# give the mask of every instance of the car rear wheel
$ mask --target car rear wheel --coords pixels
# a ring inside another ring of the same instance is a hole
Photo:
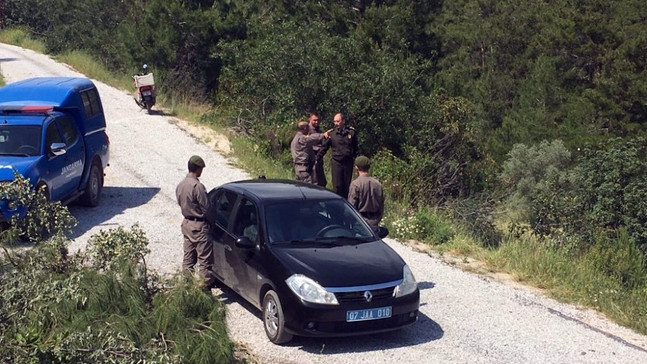
[[[84,193],[81,198],[81,202],[85,205],[95,207],[99,204],[101,191],[102,190],[103,182],[101,171],[97,164],[93,164],[90,171],[89,178],[87,185],[85,189]]]
[[[263,317],[265,332],[270,341],[275,344],[282,344],[288,342],[292,339],[293,335],[286,332],[285,325],[285,318],[281,304],[277,294],[271,290],[265,294],[263,301]]]

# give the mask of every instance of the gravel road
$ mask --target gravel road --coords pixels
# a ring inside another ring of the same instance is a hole
[[[529,289],[464,272],[431,256],[391,239],[385,239],[412,267],[421,289],[420,319],[415,325],[396,332],[360,337],[325,339],[296,338],[286,346],[275,346],[266,339],[259,314],[231,292],[216,292],[227,305],[227,322],[232,339],[242,344],[262,363],[572,363],[647,363],[647,337],[612,323],[593,311],[559,303]],[[250,177],[244,172],[232,166],[231,161],[220,152],[227,144],[214,148],[216,136],[206,136],[204,131],[163,113],[148,115],[135,104],[129,90],[118,90],[95,80],[100,92],[107,118],[107,130],[111,143],[111,163],[107,169],[101,205],[93,209],[72,205],[69,209],[79,221],[73,235],[72,250],[83,249],[89,237],[101,230],[138,223],[149,237],[151,253],[147,258],[148,265],[163,274],[175,272],[181,265],[181,215],[174,196],[175,185],[185,176],[186,162],[191,154],[202,155],[207,165],[201,179],[208,190],[222,183]],[[7,83],[34,76],[83,76],[46,56],[16,47],[0,44],[0,68]]]

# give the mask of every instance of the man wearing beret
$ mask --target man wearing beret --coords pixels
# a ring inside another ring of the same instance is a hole
[[[215,284],[215,278],[213,274],[213,247],[209,233],[210,227],[205,217],[209,207],[209,202],[205,187],[199,180],[206,163],[200,156],[192,155],[188,162],[188,174],[178,185],[176,189],[177,201],[181,208],[181,212],[184,217],[181,226],[182,233],[184,237],[183,252],[184,250],[182,268],[192,272],[197,262],[200,274],[204,279],[202,288],[208,292]]]
[[[370,159],[365,156],[360,156],[355,159],[354,165],[358,175],[359,176],[350,183],[348,200],[362,216],[373,229],[377,228],[383,216],[384,208],[384,197],[382,185],[377,179],[369,175],[370,163]]]

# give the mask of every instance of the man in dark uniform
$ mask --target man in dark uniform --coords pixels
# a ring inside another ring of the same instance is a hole
[[[315,157],[312,174],[312,183],[313,183],[322,187],[326,187],[327,183],[326,176],[324,170],[324,164],[323,155],[320,159],[316,157],[318,153],[321,148],[321,140],[312,144],[312,146]],[[309,135],[322,134],[319,126],[319,115],[314,112],[309,114]]]
[[[360,156],[355,159],[355,167],[357,171],[358,177],[351,182],[349,189],[349,193],[348,200],[363,217],[372,228],[377,228],[383,216],[384,210],[384,197],[382,185],[377,179],[369,175],[370,163],[370,159],[365,156]]]
[[[334,129],[325,133],[325,137],[320,150],[316,158],[321,160],[330,147],[332,150],[331,169],[333,188],[334,192],[346,199],[348,196],[348,189],[353,176],[353,163],[358,151],[358,143],[356,131],[352,128],[346,126],[344,115],[339,113],[334,116]]]
[[[203,289],[210,290],[215,284],[215,278],[213,274],[213,245],[209,233],[210,227],[205,217],[210,205],[205,187],[199,180],[205,165],[204,161],[201,157],[194,155],[188,160],[188,174],[178,185],[176,189],[177,201],[181,208],[181,212],[184,217],[181,228],[184,237],[183,252],[184,250],[182,268],[194,272],[194,265],[198,264],[200,275],[204,278]]]

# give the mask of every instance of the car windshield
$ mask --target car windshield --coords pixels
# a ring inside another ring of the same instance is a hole
[[[34,156],[40,154],[40,145],[41,127],[39,126],[21,125],[0,125],[0,155]]]
[[[270,243],[289,242],[305,242],[309,241],[336,244],[348,242],[361,242],[374,240],[374,234],[368,227],[359,214],[343,200],[324,200],[322,201],[292,201],[273,204],[265,207],[265,213],[267,225],[266,229]]]

